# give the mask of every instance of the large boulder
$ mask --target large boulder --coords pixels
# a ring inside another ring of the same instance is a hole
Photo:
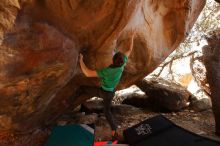
[[[77,63],[79,52],[83,52],[86,65],[92,69],[97,69],[105,67],[111,63],[112,53],[115,47],[120,48],[122,52],[128,49],[128,33],[131,29],[136,28],[138,32],[136,37],[133,51],[125,69],[119,88],[122,88],[134,83],[142,78],[156,68],[184,39],[187,33],[192,27],[198,16],[205,4],[205,0],[186,0],[182,1],[172,0],[151,1],[145,0],[70,0],[9,0],[0,2],[0,109],[0,131],[12,131],[21,132],[28,131],[51,121],[64,111],[68,106],[68,98],[73,95],[79,85],[98,85],[98,79],[86,78],[81,72]],[[86,98],[74,99],[73,106],[77,106],[86,100]]]
[[[187,89],[181,86],[181,85],[168,80],[166,80],[162,78],[150,78],[152,79],[148,79],[144,80],[138,84],[138,86],[141,90],[145,92],[148,97],[146,98],[142,98],[143,101],[140,106],[145,107],[151,106],[155,109],[153,110],[166,111],[178,111],[182,109],[187,107],[189,104],[189,99],[191,95],[191,93],[187,91]]]

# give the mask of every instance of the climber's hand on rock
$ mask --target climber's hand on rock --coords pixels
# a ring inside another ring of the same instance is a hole
[[[79,57],[81,63],[82,60],[83,62],[83,56],[80,52],[80,59]]]

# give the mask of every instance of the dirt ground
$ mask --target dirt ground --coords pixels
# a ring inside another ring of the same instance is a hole
[[[214,139],[220,141],[220,137],[217,137],[214,132],[214,118],[211,110],[209,110],[201,112],[195,112],[191,110],[186,109],[186,110],[180,112],[166,113],[157,113],[144,110],[133,111],[133,112],[128,111],[124,111],[124,113],[115,114],[116,119],[119,124],[119,137],[122,141],[124,139],[123,138],[122,134],[123,130],[144,120],[144,119],[152,117],[156,115],[161,114],[163,115],[178,125],[182,127],[200,135]],[[44,143],[50,134],[50,129],[45,128],[47,129],[39,129],[34,132],[27,135],[14,135],[5,133],[0,135],[0,146],[43,146]],[[100,116],[102,117],[99,117],[96,123],[96,127],[95,140],[98,141],[104,140],[108,140],[110,139],[109,134],[111,132],[110,129],[106,123],[104,116]],[[75,120],[72,118],[68,118],[70,119],[66,119],[68,124],[69,123],[74,123]],[[71,115],[68,117],[72,117]]]
[[[192,132],[215,140],[220,141],[220,137],[215,136],[215,125],[212,110],[209,110],[201,112],[195,112],[191,110],[184,110],[184,111],[172,113],[157,113],[153,112],[145,111],[138,113],[133,114],[129,116],[128,117],[125,113],[125,116],[116,116],[117,119],[120,124],[119,135],[121,140],[123,140],[123,133],[122,135],[123,130],[142,121],[146,119],[154,116],[160,114],[164,115],[166,117],[172,121],[176,124]],[[95,137],[96,141],[105,140],[111,139],[108,135],[109,135],[110,129],[109,130],[103,129],[98,125],[97,128],[96,135]],[[106,131],[106,133],[102,132]]]

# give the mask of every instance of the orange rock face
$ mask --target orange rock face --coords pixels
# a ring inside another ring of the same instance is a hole
[[[90,1],[70,0],[11,0],[0,2],[0,131],[14,130],[19,132],[31,130],[36,127],[49,122],[62,112],[68,105],[68,98],[73,95],[78,86],[83,84],[92,85],[98,85],[98,79],[86,78],[81,72],[78,65],[78,58],[79,52],[83,50],[85,62],[91,69],[98,69],[108,66],[111,62],[112,55],[115,48],[120,48],[123,53],[127,48],[129,35],[128,31],[137,28],[137,35],[134,42],[134,48],[128,62],[118,88],[122,88],[134,83],[142,78],[152,71],[179,45],[191,28],[205,4],[205,0],[158,0],[154,1],[142,0],[94,0]],[[84,99],[75,99],[73,105],[76,106],[84,101]]]

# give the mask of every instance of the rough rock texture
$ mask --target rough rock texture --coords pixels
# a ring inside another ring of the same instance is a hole
[[[208,45],[207,45],[203,47],[204,61],[205,66],[207,71],[206,76],[207,76],[207,80],[209,84],[211,92],[211,96],[213,112],[215,117],[216,127],[216,132],[219,136],[220,134],[220,89],[219,91],[220,83],[220,41],[220,30],[215,30],[217,31],[210,32],[209,36],[207,36],[207,39]]]
[[[133,85],[125,89],[116,91],[115,94],[114,98],[113,99],[113,103],[117,104],[121,104],[124,100],[125,99],[133,97],[138,97],[143,98],[147,97],[145,93],[139,89],[136,85]]]
[[[136,87],[131,86],[130,88],[125,88],[127,89],[117,91],[115,96],[114,98],[114,102],[118,104],[119,103],[131,105],[136,107],[140,107],[146,109],[160,111],[160,112],[164,111],[164,108],[161,108],[160,103],[160,99],[159,101],[160,96],[157,97],[153,100],[150,98],[142,91],[138,88]],[[190,96],[189,100],[188,100],[184,101],[184,106],[185,108],[185,104],[189,105],[189,109],[199,112],[211,109],[212,107],[211,99],[206,97],[202,98],[197,96],[191,95],[191,93],[188,93],[190,94]],[[166,102],[170,103],[179,101],[180,103],[182,99],[178,97],[160,97],[164,100],[168,100]],[[176,93],[179,97],[179,93],[181,93],[183,89],[186,93],[187,91],[186,86],[183,86],[183,84],[180,85],[185,88],[179,87],[179,85],[173,84],[168,85],[170,86],[174,85],[175,88],[179,88],[176,90],[171,91],[174,92],[178,92]],[[167,88],[164,89],[164,86],[159,86],[156,88],[160,88],[160,90],[164,90],[164,92],[166,92]],[[152,87],[150,85],[149,89],[150,91]],[[132,90],[135,87],[137,89],[132,91]],[[130,90],[133,92],[128,92],[128,89]],[[144,87],[145,89],[149,87]],[[171,99],[174,98],[175,98],[175,100]],[[181,109],[181,106],[178,108]],[[164,82],[162,79],[162,83]],[[171,109],[173,108],[171,107],[170,107]],[[167,109],[166,112],[168,112]],[[168,106],[170,105],[165,105]],[[126,92],[127,90],[127,94]]]
[[[152,106],[152,104],[151,104],[149,99],[147,95],[143,96],[137,95],[132,95],[134,96],[129,96],[122,101],[122,104],[132,105],[136,107],[145,108],[151,108]]]
[[[103,101],[101,100],[91,100],[89,101],[88,101],[82,104],[81,106],[81,110],[80,111],[88,113],[99,113],[103,112]]]
[[[146,101],[141,103],[143,104],[139,106],[152,106],[156,109],[155,110],[163,111],[162,110],[174,111],[178,111],[188,106],[189,98],[191,95],[191,93],[187,91],[187,89],[178,84],[175,83],[161,78],[151,78],[153,79],[143,80],[140,84],[139,82],[138,86],[141,90],[145,92],[148,97],[142,99]]]
[[[96,69],[104,67],[110,64],[113,50],[116,46],[123,51],[127,49],[128,32],[134,28],[138,28],[134,49],[129,60],[122,78],[119,88],[125,87],[141,79],[158,66],[179,44],[185,37],[185,35],[191,28],[205,4],[205,0],[157,0],[153,1],[145,0],[58,0],[8,0],[0,2],[0,131],[7,131],[26,132],[51,121],[68,107],[68,97],[73,95],[78,86],[83,84],[90,85],[98,85],[98,80],[84,77],[80,71],[77,62],[79,51],[83,51],[86,64],[92,69]],[[76,106],[83,102],[85,98],[75,99],[73,105]]]
[[[191,107],[194,111],[198,111],[198,112],[207,110],[212,108],[212,106],[211,99],[209,98],[203,98],[199,99],[193,98],[196,100],[192,100],[192,97],[191,99],[189,107],[190,105],[190,109]]]

